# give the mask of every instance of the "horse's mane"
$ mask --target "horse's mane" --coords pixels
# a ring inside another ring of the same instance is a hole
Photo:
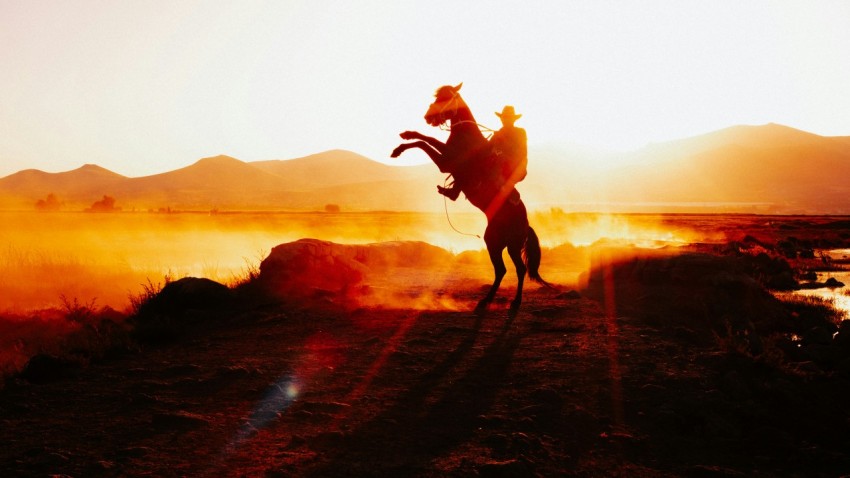
[[[458,94],[451,85],[445,85],[438,88],[435,92],[434,96],[437,98],[456,95],[460,95]]]

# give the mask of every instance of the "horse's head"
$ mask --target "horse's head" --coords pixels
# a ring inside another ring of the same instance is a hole
[[[457,117],[459,111],[468,110],[468,107],[458,93],[463,83],[461,83],[456,86],[452,86],[448,85],[438,88],[435,94],[435,100],[429,107],[424,118],[429,125],[436,127],[441,125]]]

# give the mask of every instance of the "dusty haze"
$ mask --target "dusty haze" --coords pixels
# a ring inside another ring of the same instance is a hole
[[[468,269],[468,274],[486,284],[491,278],[492,271],[481,238],[454,232],[444,214],[406,213],[306,213],[177,214],[125,213],[102,214],[80,213],[8,213],[1,213],[4,226],[0,239],[4,245],[0,253],[0,311],[23,311],[56,306],[61,296],[121,310],[149,283],[160,284],[167,278],[174,279],[186,276],[207,277],[227,284],[238,281],[258,265],[274,246],[307,237],[347,244],[360,244],[390,241],[423,241],[445,249],[475,266]],[[572,282],[586,266],[586,256],[580,248],[604,239],[647,247],[682,244],[695,241],[722,240],[722,233],[671,223],[660,216],[581,214],[570,214],[556,209],[546,212],[532,213],[530,219],[544,246],[542,272],[553,281]],[[452,226],[467,234],[482,234],[486,223],[480,214],[452,213]]]

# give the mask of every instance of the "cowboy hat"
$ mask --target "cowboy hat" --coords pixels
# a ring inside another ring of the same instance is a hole
[[[501,113],[497,112],[495,114],[502,119],[511,120],[515,121],[520,118],[523,114],[516,114],[513,106],[508,105],[504,107]]]

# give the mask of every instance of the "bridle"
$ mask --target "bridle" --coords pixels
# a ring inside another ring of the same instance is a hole
[[[451,99],[447,100],[444,105],[440,108],[438,112],[439,123],[439,127],[442,131],[446,122],[447,122],[457,114],[458,108],[458,104],[460,96],[457,92],[452,90],[452,95]],[[451,106],[452,110],[451,116],[447,117],[446,112]]]
[[[446,104],[438,112],[440,121],[438,127],[442,131],[450,131],[455,127],[464,124],[473,124],[477,126],[480,131],[489,133],[490,137],[497,130],[495,130],[477,122],[469,120],[465,120],[454,122],[448,125],[450,119],[456,115],[458,110],[458,103],[460,101],[460,94],[454,91],[453,90],[451,99],[446,101]],[[445,112],[452,105],[454,106],[452,116],[446,117]]]

